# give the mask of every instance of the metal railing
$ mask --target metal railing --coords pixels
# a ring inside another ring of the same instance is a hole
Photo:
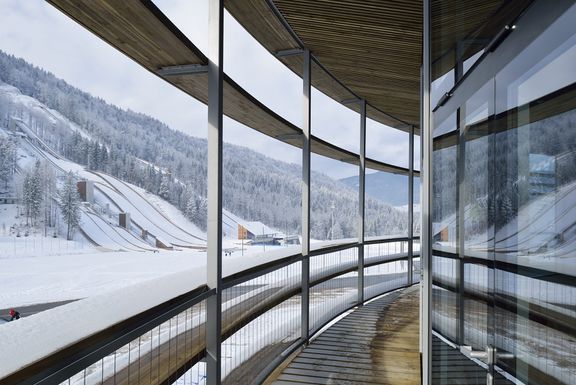
[[[432,315],[433,330],[456,346],[469,346],[478,351],[489,344],[500,353],[495,366],[521,381],[532,382],[528,375],[537,375],[541,384],[572,383],[575,377],[574,366],[569,363],[574,351],[573,341],[576,336],[576,311],[573,304],[576,293],[576,284],[572,276],[563,273],[544,270],[530,266],[518,265],[495,259],[485,259],[467,255],[462,258],[457,254],[435,249],[433,259],[432,301],[434,305]],[[460,268],[461,263],[463,275],[461,284],[453,273]]]
[[[216,293],[202,286],[99,332],[23,368],[3,379],[0,383],[45,384],[171,384],[176,382],[184,384],[200,384],[205,382],[206,324],[212,321],[206,315],[206,300]],[[305,343],[301,336],[302,255],[297,254],[248,269],[223,279],[222,300],[222,379],[224,384],[260,384],[290,354]],[[309,279],[310,307],[309,331],[312,335],[337,316],[358,305],[358,290],[364,290],[366,300],[405,286],[408,281],[408,241],[404,238],[373,240],[367,244],[347,243],[315,250],[310,253],[310,275]],[[364,247],[366,287],[358,288],[358,247]]]

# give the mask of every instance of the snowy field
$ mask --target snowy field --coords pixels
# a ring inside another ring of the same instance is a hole
[[[149,280],[196,267],[206,266],[206,252],[185,250],[177,251],[141,252],[99,252],[89,246],[84,247],[76,242],[42,237],[34,238],[21,238],[7,237],[7,241],[0,244],[8,252],[0,254],[0,308],[4,308],[84,298],[116,290]],[[266,247],[266,253],[262,254],[263,246],[245,246],[243,254],[239,249],[225,257],[224,268],[225,274],[231,274],[257,264],[263,263],[299,252],[299,246],[285,247]],[[51,255],[47,246],[49,242],[53,242],[58,255]],[[21,246],[19,255],[14,255],[11,250],[15,242]],[[236,242],[226,241],[225,247],[237,247]],[[63,245],[69,245],[68,251]],[[32,247],[35,241],[37,247]]]
[[[74,299],[84,298],[130,286],[137,283],[205,264],[206,253],[190,251],[149,253],[135,252],[93,252],[83,254],[35,256],[12,258],[0,258],[0,308],[4,308]]]

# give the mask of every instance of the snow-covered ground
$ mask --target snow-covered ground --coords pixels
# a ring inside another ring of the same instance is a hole
[[[163,251],[156,253],[126,252],[95,252],[80,254],[76,252],[68,255],[44,255],[14,258],[0,258],[0,308],[10,307],[84,298],[120,289],[134,284],[205,264],[206,253],[190,251],[173,252]]]

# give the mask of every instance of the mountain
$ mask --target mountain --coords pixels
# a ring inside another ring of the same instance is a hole
[[[52,74],[25,61],[0,51],[0,82],[10,85],[0,88],[0,124],[7,128],[12,118],[22,119],[45,145],[58,154],[91,170],[105,172],[160,196],[174,205],[202,229],[206,228],[207,139],[193,137],[172,129],[162,122],[145,114],[119,108],[70,85]],[[271,227],[294,234],[299,232],[301,212],[301,170],[299,166],[275,160],[241,146],[224,144],[223,206],[231,212],[249,221],[259,221]],[[311,200],[312,238],[325,239],[331,235],[335,237],[352,237],[356,234],[357,192],[345,184],[313,171]],[[404,232],[407,227],[407,215],[376,199],[368,199],[366,235],[396,234]],[[39,103],[24,102],[26,95]],[[331,205],[338,207],[337,213],[330,209]]]
[[[408,176],[398,175],[382,172],[374,172],[366,175],[366,195],[395,207],[404,206],[408,204]],[[358,188],[358,176],[346,177],[339,181],[353,188]],[[414,188],[415,203],[418,203],[420,192],[420,187],[418,179],[415,179]]]

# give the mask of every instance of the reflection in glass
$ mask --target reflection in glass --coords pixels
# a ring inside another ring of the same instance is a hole
[[[435,384],[453,383],[455,377],[466,374],[480,382],[486,381],[486,373],[497,378],[502,373],[523,383],[576,384],[576,284],[576,166],[576,72],[573,65],[576,59],[576,36],[572,27],[576,9],[574,5],[532,41],[518,55],[478,88],[476,92],[452,111],[437,111],[436,116],[451,116],[437,125],[443,131],[458,127],[456,119],[460,119],[461,127],[458,133],[435,137],[433,165],[433,221],[436,256],[433,261],[433,329],[438,333],[442,348],[435,347]],[[467,349],[479,352],[495,348],[496,355],[495,366],[485,359],[476,360],[476,370],[451,371],[458,353]],[[503,54],[504,44],[493,55]]]
[[[457,237],[456,231],[457,221],[457,192],[456,169],[456,162],[457,150],[455,145],[448,143],[448,147],[436,149],[433,154],[433,161],[434,165],[433,176],[432,221],[433,240],[436,247],[451,248],[456,248],[457,244]],[[442,143],[438,141],[438,147]]]

